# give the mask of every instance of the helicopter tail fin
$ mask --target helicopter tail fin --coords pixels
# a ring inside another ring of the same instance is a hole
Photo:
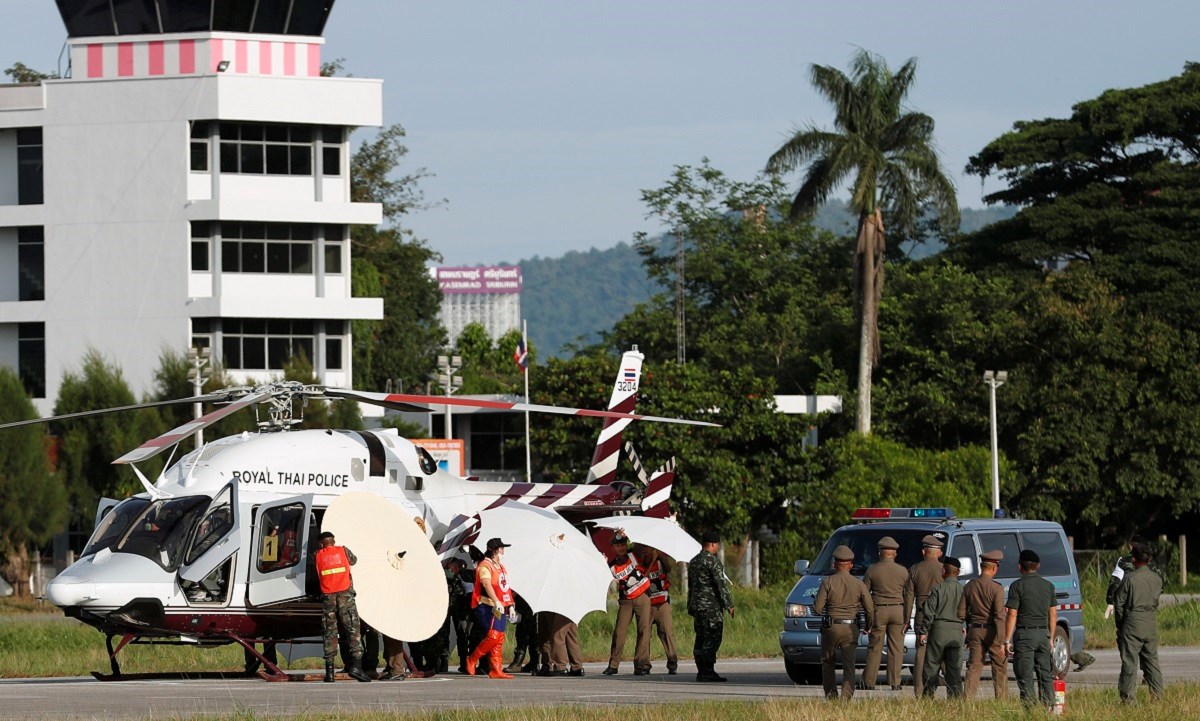
[[[622,433],[630,421],[626,419],[606,419],[596,444],[591,466],[588,472],[586,484],[608,484],[615,480],[621,447]],[[635,346],[622,357],[607,410],[625,413],[635,412],[641,371],[644,356]]]

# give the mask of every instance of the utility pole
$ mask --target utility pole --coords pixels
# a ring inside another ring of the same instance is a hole
[[[451,356],[440,355],[437,360],[438,372],[438,382],[443,388],[448,399],[457,391],[461,389],[463,382],[462,377],[456,375],[462,368],[462,357],[457,355]],[[452,406],[447,404],[445,410],[445,430],[444,437],[448,440],[452,439]]]
[[[210,380],[213,373],[212,362],[212,349],[206,346],[201,348],[193,347],[189,348],[186,355],[188,361],[192,367],[188,370],[187,379],[192,383],[195,397],[201,397],[203,386]],[[195,433],[196,448],[199,449],[203,444],[203,429],[199,428]],[[194,418],[198,419],[203,415],[201,403],[197,401],[193,405]]]
[[[990,387],[990,416],[992,463],[992,504],[994,517],[1001,518],[1000,501],[998,455],[998,440],[997,417],[996,389],[1004,384],[1007,379],[1007,371],[996,371],[986,370],[984,374],[984,383]]]

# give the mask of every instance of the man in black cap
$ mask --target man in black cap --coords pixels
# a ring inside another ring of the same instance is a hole
[[[924,622],[922,610],[927,599],[932,590],[943,581],[943,568],[940,559],[944,542],[936,536],[929,534],[922,539],[923,551],[923,560],[910,568],[908,584],[906,588],[906,596],[913,599],[916,611],[914,628],[921,628]],[[917,699],[923,696],[923,672],[926,653],[926,646],[918,641],[915,653],[915,663],[913,667],[914,688]]]
[[[336,545],[334,534],[327,531],[319,535],[320,548],[314,555],[314,567],[317,573],[322,597],[322,614],[325,668],[324,682],[334,682],[334,655],[336,651],[340,625],[342,633],[346,634],[351,655],[347,670],[350,676],[361,682],[371,681],[361,668],[363,649],[360,634],[360,625],[352,582],[350,567],[356,563],[356,556],[347,548]]]
[[[939,671],[944,669],[948,698],[958,698],[963,696],[962,669],[963,624],[965,610],[962,606],[963,590],[957,579],[961,564],[957,557],[943,556],[943,582],[932,590],[922,609],[924,627],[918,627],[919,641],[926,649],[925,665],[923,671],[923,696],[933,698],[939,683]]]
[[[645,675],[650,672],[651,604],[649,593],[651,584],[638,561],[629,550],[629,540],[622,529],[618,529],[611,541],[613,556],[609,562],[610,571],[617,582],[618,592],[618,612],[613,631],[608,667],[603,671],[603,675],[616,675],[622,657],[630,620],[636,620],[636,642],[634,660],[634,675]]]
[[[701,682],[723,682],[728,680],[715,672],[715,662],[723,635],[723,615],[726,609],[732,619],[734,615],[734,607],[729,581],[716,555],[720,544],[720,536],[714,532],[705,532],[701,537],[702,551],[688,563],[689,586],[687,612],[693,616],[695,633],[694,656],[698,671],[696,681]]]
[[[1047,708],[1054,703],[1053,668],[1050,643],[1057,623],[1057,601],[1054,584],[1039,575],[1040,557],[1031,548],[1020,552],[1019,561],[1021,577],[1011,584],[1006,605],[1008,612],[1006,626],[1006,654],[1014,659],[1013,665],[1023,703],[1031,706],[1040,701]]]
[[[834,573],[825,577],[821,583],[812,607],[813,613],[823,617],[821,634],[822,654],[822,679],[825,696],[830,700],[838,700],[835,665],[840,655],[843,677],[841,698],[848,701],[853,695],[855,683],[855,655],[858,632],[858,616],[860,609],[865,612],[868,629],[874,625],[874,606],[865,584],[850,573],[854,560],[854,552],[846,545],[840,545],[833,551]]]

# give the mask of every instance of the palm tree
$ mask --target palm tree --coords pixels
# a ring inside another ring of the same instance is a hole
[[[851,207],[859,213],[854,280],[860,323],[860,346],[856,429],[868,436],[871,424],[871,374],[880,357],[877,318],[883,283],[884,230],[882,218],[884,210],[899,231],[912,232],[927,203],[932,205],[944,230],[951,231],[960,223],[954,186],[944,173],[932,139],[935,122],[927,115],[906,109],[902,104],[915,79],[916,59],[910,59],[894,74],[883,58],[861,49],[851,61],[851,77],[831,66],[811,65],[811,83],[835,108],[835,131],[823,130],[811,124],[797,129],[790,139],[769,158],[767,172],[788,173],[806,164],[802,182],[790,207],[793,220],[814,213],[834,191],[850,180]]]

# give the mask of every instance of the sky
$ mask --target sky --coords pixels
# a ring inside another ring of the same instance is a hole
[[[1164,0],[1148,5],[1108,0],[1084,2],[863,0],[843,2],[672,0],[580,2],[557,0],[467,0],[417,3],[404,0],[339,0],[326,27],[323,60],[343,58],[346,74],[384,79],[384,123],[402,125],[408,133],[405,173],[422,166],[434,175],[421,182],[428,200],[446,201],[412,215],[404,223],[450,264],[488,264],[612,247],[637,233],[662,231],[640,201],[640,190],[662,186],[677,165],[697,165],[705,157],[732,178],[750,180],[799,124],[831,125],[832,112],[810,87],[808,69],[813,63],[844,68],[859,47],[880,54],[894,67],[917,57],[919,72],[907,104],[935,118],[937,145],[964,207],[978,207],[991,186],[961,172],[971,155],[1020,120],[1068,116],[1072,104],[1112,88],[1142,85],[1177,75],[1187,60],[1200,60],[1195,44],[1200,7],[1194,0]],[[18,60],[43,71],[56,68],[66,35],[53,1],[10,2],[0,34],[3,68]]]

